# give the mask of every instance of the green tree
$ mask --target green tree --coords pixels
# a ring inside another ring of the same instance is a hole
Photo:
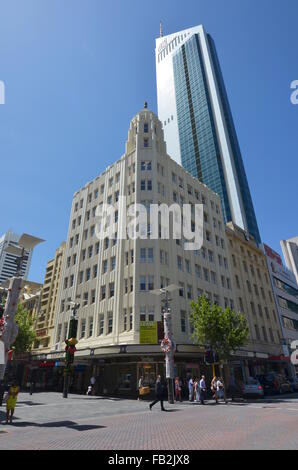
[[[15,321],[19,328],[18,335],[13,345],[16,353],[22,353],[29,352],[32,346],[32,345],[36,338],[36,334],[34,330],[33,324],[33,320],[30,315],[28,311],[19,303],[15,317]]]
[[[227,362],[233,352],[245,345],[248,339],[249,335],[248,323],[244,315],[229,308],[224,309],[217,305],[210,302],[205,296],[200,296],[196,302],[191,302],[190,322],[193,328],[193,333],[192,337],[195,343],[211,348],[214,353],[218,354],[221,363]]]

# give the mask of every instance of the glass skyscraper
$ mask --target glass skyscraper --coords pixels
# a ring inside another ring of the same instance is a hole
[[[260,243],[260,236],[240,149],[214,43],[210,35],[206,33],[203,26],[199,26],[156,39],[156,55],[158,114],[163,124],[165,137],[169,155],[184,167],[190,173],[220,195],[224,217],[226,222],[232,221],[253,236]]]

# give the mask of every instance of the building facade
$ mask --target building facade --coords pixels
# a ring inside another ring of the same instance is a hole
[[[233,221],[237,225],[254,236],[255,240],[260,244],[260,237],[253,205],[237,137],[214,42],[210,35],[206,33],[202,25],[156,39],[156,67],[157,81],[158,115],[163,125],[169,154],[190,173],[220,195],[225,222]]]
[[[5,248],[13,245],[17,245],[20,238],[20,236],[15,233],[8,231],[0,238],[0,283],[9,279],[15,275],[17,270],[16,260],[16,256],[5,252]],[[22,264],[20,273],[23,278],[27,279],[31,263],[32,255],[33,250],[27,250],[26,255]]]
[[[230,264],[232,272],[233,290],[235,298],[236,310],[245,314],[249,328],[249,342],[244,349],[243,358],[242,365],[245,369],[245,377],[261,375],[272,370],[283,371],[287,366],[287,360],[283,358],[282,341],[282,333],[265,256],[263,251],[252,237],[248,237],[244,231],[230,222],[226,227],[230,257]]]
[[[291,343],[298,340],[298,287],[294,273],[284,266],[280,255],[267,245],[264,244],[268,268],[270,275],[273,290],[280,320],[282,331],[283,352],[285,356],[289,358],[291,354]]]
[[[78,342],[75,363],[78,369],[75,384],[77,388],[86,386],[84,372],[90,366],[99,380],[99,393],[135,393],[138,376],[144,375],[149,383],[153,385],[157,372],[163,373],[164,357],[157,341],[151,344],[141,344],[140,333],[145,323],[151,325],[161,320],[161,298],[150,291],[172,284],[177,285],[177,291],[173,293],[171,307],[174,339],[177,345],[175,358],[176,373],[184,377],[189,370],[194,376],[204,371],[203,350],[193,345],[190,336],[189,313],[191,300],[204,293],[213,301],[221,305],[234,307],[234,303],[228,259],[227,243],[219,196],[187,172],[167,155],[161,123],[151,111],[144,109],[131,121],[125,155],[102,174],[75,194],[73,200],[59,293],[53,350],[45,359],[56,364],[64,358],[64,341],[68,332],[71,301],[79,301],[78,320]],[[150,239],[151,227],[147,219],[140,231],[146,238],[127,239],[97,238],[96,229],[99,223],[96,214],[97,207],[104,203],[116,206],[115,223],[118,234],[123,224],[124,213],[131,204],[139,203],[148,208],[152,203],[181,206],[186,203],[203,205],[204,231],[202,250],[184,251],[183,240]],[[120,197],[126,197],[124,210],[120,205]],[[35,359],[44,359],[42,355]]]
[[[32,351],[45,352],[50,352],[53,341],[53,334],[56,317],[58,290],[61,279],[61,272],[66,243],[64,241],[57,250],[54,259],[50,260],[47,264],[43,287],[42,289],[39,314],[36,318],[35,325],[36,333],[37,337]]]
[[[298,237],[295,237],[290,239],[281,241],[281,244],[282,250],[287,268],[292,271],[295,276],[297,284],[298,282]]]

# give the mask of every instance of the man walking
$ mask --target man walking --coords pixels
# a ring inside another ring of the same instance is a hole
[[[155,390],[156,400],[149,405],[150,410],[151,412],[152,408],[156,403],[160,402],[162,411],[166,411],[163,404],[164,391],[164,387],[161,381],[161,376],[159,375],[158,374],[155,386]]]
[[[200,381],[199,385],[200,401],[203,406],[206,403],[204,402],[206,391],[207,391],[205,379],[205,376],[203,375]]]
[[[194,383],[192,378],[191,376],[188,383],[189,395],[189,401],[192,402],[194,401]]]

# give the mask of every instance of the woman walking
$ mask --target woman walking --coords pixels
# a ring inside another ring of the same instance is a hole
[[[182,401],[182,395],[181,397],[182,390],[181,383],[178,377],[176,377],[175,382],[175,398],[177,402],[179,400],[181,403]]]
[[[12,423],[12,418],[14,414],[16,404],[19,391],[19,387],[17,385],[15,381],[14,381],[8,392],[8,395],[6,403],[6,411],[7,409],[6,418],[6,423],[7,425],[9,421],[11,425]]]
[[[218,403],[217,386],[217,384],[218,380],[216,376],[214,376],[211,383],[211,391],[213,395],[212,395],[216,402],[217,403]]]

